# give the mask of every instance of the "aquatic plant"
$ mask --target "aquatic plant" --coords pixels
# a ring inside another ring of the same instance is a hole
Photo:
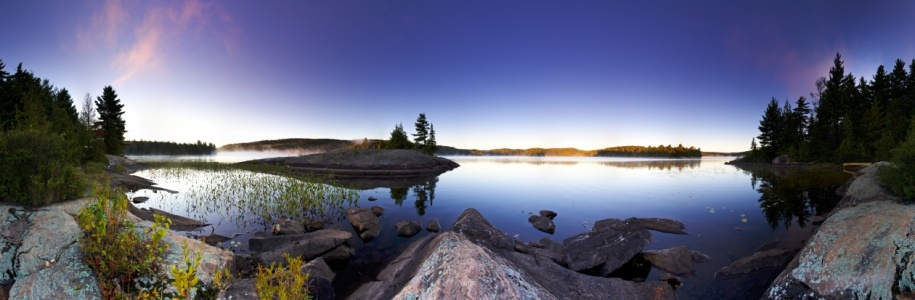
[[[309,218],[323,219],[343,216],[344,204],[355,204],[360,197],[356,190],[332,185],[321,179],[292,174],[281,167],[261,165],[230,164],[196,161],[185,162],[169,162],[152,164],[153,169],[143,171],[141,175],[157,182],[179,181],[187,185],[182,194],[174,197],[183,197],[188,216],[198,218],[214,214],[232,218],[239,225],[247,225],[249,216],[259,217],[263,223],[268,223],[279,217],[301,220]]]

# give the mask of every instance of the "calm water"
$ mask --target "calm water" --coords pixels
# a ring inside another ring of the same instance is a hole
[[[385,215],[380,219],[384,228],[380,236],[367,244],[355,237],[349,243],[357,253],[347,264],[334,266],[339,271],[334,284],[340,294],[345,294],[362,282],[371,280],[380,267],[392,259],[411,242],[424,236],[426,232],[410,238],[396,237],[393,224],[401,220],[418,220],[423,224],[437,218],[444,229],[448,229],[465,208],[476,208],[497,228],[524,241],[536,241],[547,235],[561,243],[564,238],[588,230],[595,221],[607,218],[656,217],[675,219],[685,223],[690,235],[675,235],[653,232],[654,239],[645,250],[663,249],[683,245],[711,256],[711,260],[696,265],[696,275],[683,276],[684,286],[677,291],[681,298],[757,298],[778,271],[765,272],[743,279],[719,280],[712,276],[716,270],[752,253],[763,243],[779,241],[782,247],[800,247],[814,228],[809,223],[810,216],[827,213],[839,199],[834,192],[849,176],[837,171],[799,171],[795,169],[766,169],[750,171],[723,164],[732,158],[708,158],[692,160],[643,160],[623,158],[513,157],[448,157],[462,166],[431,181],[405,188],[378,188],[359,191],[360,199],[354,204],[363,207],[376,205],[385,209]],[[254,232],[267,230],[269,224],[261,218],[229,208],[208,209],[198,202],[192,207],[184,197],[203,187],[193,183],[209,175],[188,173],[179,178],[166,176],[153,169],[136,173],[180,193],[174,194],[139,191],[135,194],[150,196],[150,201],[139,207],[153,207],[207,221],[214,224],[190,235],[206,235],[212,233],[235,237],[235,243],[225,242],[224,246],[239,252],[246,252],[245,242]],[[536,230],[528,223],[527,218],[544,208],[557,212],[555,234],[550,235]],[[336,221],[329,226],[352,230],[341,212],[351,204],[344,204],[341,209],[330,209],[316,215]],[[646,280],[657,280],[660,272],[652,269]]]

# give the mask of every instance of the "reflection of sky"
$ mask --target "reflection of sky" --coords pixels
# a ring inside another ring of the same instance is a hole
[[[393,244],[401,248],[427,233],[410,238],[395,237],[393,224],[401,220],[418,220],[424,225],[431,219],[439,219],[443,229],[448,229],[466,208],[475,208],[495,226],[510,236],[516,235],[525,242],[536,241],[546,236],[560,242],[567,237],[590,229],[595,221],[608,218],[652,217],[671,218],[685,223],[690,234],[685,236],[653,232],[653,241],[646,249],[653,250],[683,245],[710,255],[713,260],[697,265],[697,276],[686,277],[686,286],[680,290],[690,298],[700,298],[710,289],[722,290],[732,283],[713,280],[713,272],[735,260],[751,254],[760,244],[779,239],[795,246],[809,234],[811,227],[771,228],[759,206],[760,193],[752,187],[749,173],[723,163],[730,158],[706,158],[699,160],[654,160],[615,158],[521,157],[448,157],[462,166],[440,175],[434,189],[435,199],[425,203],[425,214],[419,217],[416,206],[417,195],[413,190],[407,191],[407,198],[398,205],[390,196],[390,189],[382,188],[360,191],[359,207],[381,206],[386,213],[379,219],[384,229],[378,238],[364,245],[356,239],[350,240],[359,255],[374,251],[373,247]],[[530,215],[545,209],[557,211],[555,234],[551,235],[535,230],[527,220]],[[215,227],[216,232],[226,235],[249,230],[228,228],[235,220],[227,219]],[[165,188],[185,188],[181,183],[161,182]],[[352,230],[350,225],[344,221],[331,226]],[[652,279],[660,275],[652,271]]]

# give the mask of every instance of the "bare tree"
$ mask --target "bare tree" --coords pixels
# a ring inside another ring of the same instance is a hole
[[[91,97],[89,93],[87,93],[84,98],[84,100],[81,106],[82,111],[80,113],[80,122],[88,128],[92,128],[93,124],[97,121],[97,115],[94,104]]]

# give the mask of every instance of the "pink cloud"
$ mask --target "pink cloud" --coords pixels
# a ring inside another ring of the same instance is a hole
[[[816,79],[827,74],[837,49],[841,52],[845,48],[840,46],[834,47],[825,46],[813,48],[809,47],[812,43],[801,45],[792,42],[788,40],[778,22],[753,18],[731,28],[725,38],[725,46],[734,64],[742,65],[747,64],[754,66],[757,70],[768,74],[785,87],[788,95],[772,95],[778,98],[787,97],[792,100],[800,96],[807,96],[809,92],[814,91]]]
[[[217,26],[230,29],[218,31],[225,50],[231,52],[238,34],[228,13],[216,2],[204,2],[200,0],[192,0],[184,2],[155,2],[146,7],[135,7],[131,10],[126,9],[120,0],[109,0],[91,16],[90,26],[77,32],[78,42],[88,50],[95,50],[92,44],[102,40],[107,47],[117,48],[113,58],[112,65],[117,73],[114,84],[119,85],[143,74],[160,70],[167,65],[169,53],[176,49],[181,49],[184,43],[191,42],[197,39],[205,29]],[[138,6],[146,3],[128,2]],[[140,20],[131,24],[127,20]]]

